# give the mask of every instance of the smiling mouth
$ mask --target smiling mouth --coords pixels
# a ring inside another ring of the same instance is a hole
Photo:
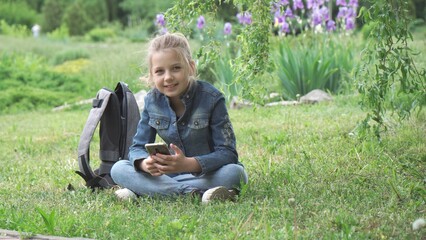
[[[172,84],[164,86],[164,88],[168,89],[172,89],[176,87],[178,84]]]

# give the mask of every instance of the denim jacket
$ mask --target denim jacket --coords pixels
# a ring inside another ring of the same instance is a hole
[[[238,163],[238,155],[236,149],[236,141],[233,129],[227,111],[224,97],[221,92],[209,83],[201,81],[193,81],[187,91],[181,98],[185,106],[185,113],[178,119],[170,104],[169,99],[155,88],[149,91],[145,98],[144,107],[129,154],[129,159],[134,166],[135,160],[146,159],[149,155],[144,146],[147,143],[151,143],[155,142],[157,133],[166,144],[172,143],[180,148],[187,157],[194,157],[200,165],[202,170],[200,175],[213,171],[227,164],[234,163]]]

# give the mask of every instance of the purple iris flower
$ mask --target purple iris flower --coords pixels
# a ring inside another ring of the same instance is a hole
[[[358,8],[358,0],[349,0],[349,1],[348,5],[356,8],[357,6]]]
[[[293,4],[293,8],[294,10],[299,9],[304,9],[303,1],[301,0],[294,0]]]
[[[282,24],[280,31],[285,33],[289,33],[290,31],[290,27],[288,23],[284,21]]]
[[[336,17],[337,19],[341,18],[345,18],[347,14],[348,10],[348,8],[346,7],[341,7],[340,6],[339,11]]]
[[[232,32],[232,24],[228,22],[227,21],[224,25],[224,34],[226,35],[230,35]]]
[[[334,31],[336,28],[335,22],[332,20],[328,20],[326,26],[328,31]]]
[[[346,0],[336,0],[336,6],[346,6],[347,4],[346,5]]]
[[[312,24],[315,26],[320,25],[322,22],[322,15],[319,9],[317,8],[315,9],[314,9],[311,16]]]
[[[280,6],[279,4],[275,2],[271,2],[271,13],[275,13],[280,11]]]
[[[355,28],[355,22],[353,18],[347,18],[346,21],[346,30],[351,30]]]
[[[289,1],[287,0],[280,0],[279,3],[281,6],[285,6],[289,4]]]
[[[321,15],[322,15],[323,20],[326,21],[330,20],[330,16],[328,8],[326,6],[322,6],[319,10]]]
[[[348,8],[346,14],[346,18],[355,18],[356,16],[356,10],[353,8]]]
[[[203,29],[205,25],[205,20],[204,16],[200,16],[197,21],[197,28],[199,29]]]
[[[164,27],[165,25],[165,19],[163,14],[157,14],[156,17],[156,25],[159,26]]]
[[[287,6],[287,8],[284,14],[285,17],[293,18],[294,16],[292,11],[289,6],[288,8]]]
[[[313,8],[314,4],[314,0],[308,0],[306,1],[307,9],[309,9]]]
[[[252,17],[250,13],[249,12],[246,12],[242,13],[238,13],[237,16],[239,23],[245,25],[250,25],[252,22]]]

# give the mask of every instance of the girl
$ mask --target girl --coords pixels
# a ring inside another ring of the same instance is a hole
[[[115,192],[120,199],[134,198],[138,195],[155,196],[153,195],[172,196],[190,194],[194,196],[200,196],[204,204],[214,199],[223,200],[234,200],[242,184],[247,183],[248,179],[243,166],[239,163],[236,148],[236,141],[225,103],[223,95],[209,83],[196,80],[196,68],[187,39],[182,34],[176,33],[172,34],[168,33],[152,39],[148,50],[149,82],[154,86],[145,98],[144,107],[133,142],[129,152],[129,160],[121,160],[114,165],[111,171],[112,179],[123,188]],[[160,153],[149,155],[144,144],[155,142],[157,134],[168,145],[173,155],[164,155]]]

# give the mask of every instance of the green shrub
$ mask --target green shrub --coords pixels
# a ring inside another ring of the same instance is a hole
[[[39,21],[39,17],[35,11],[24,2],[18,1],[2,1],[0,4],[0,18],[6,21],[10,25],[24,25],[29,28],[33,25]]]
[[[18,37],[26,37],[30,35],[30,32],[26,25],[21,25],[17,24],[13,25],[9,25],[5,20],[0,20],[0,33],[4,35],[6,35]]]
[[[50,39],[55,40],[67,40],[69,37],[69,28],[64,24],[63,24],[58,28],[49,33],[47,33],[47,37]]]
[[[108,15],[105,1],[101,0],[75,0],[66,10],[64,17],[64,22],[69,28],[69,33],[72,35],[83,35],[91,29],[102,23],[107,21]]]
[[[354,65],[352,50],[350,46],[350,39],[339,37],[316,35],[305,35],[294,38],[289,37],[282,39],[275,43],[272,54],[276,69],[275,70],[280,80],[283,90],[284,97],[288,99],[296,99],[298,95],[303,95],[315,89],[320,89],[336,93],[338,93],[346,80],[348,80],[347,74],[351,72]]]
[[[86,34],[86,38],[90,40],[90,41],[99,42],[103,42],[110,38],[112,38],[116,36],[116,35],[113,29],[107,28],[95,28],[91,30]]]
[[[0,113],[7,113],[38,109],[51,108],[70,101],[75,101],[80,98],[80,95],[85,92],[87,87],[85,82],[77,75],[67,75],[52,71],[44,58],[29,54],[22,55],[16,54],[7,55],[3,53],[0,57],[0,85],[2,92],[0,99]]]
[[[64,62],[79,59],[86,59],[90,58],[89,53],[81,49],[75,49],[77,50],[72,49],[74,50],[68,50],[61,52],[58,53],[53,57],[52,62],[53,65],[58,65],[64,63]]]
[[[66,8],[66,4],[65,0],[46,0],[43,6],[42,13],[43,11],[43,27],[46,32],[50,32],[60,27],[61,27],[65,8]]]
[[[231,65],[232,58],[228,52],[226,52],[222,56],[218,58],[214,64],[214,68],[210,70],[215,75],[215,85],[223,92],[225,96],[228,103],[232,98],[241,94],[241,88],[242,86],[235,82],[235,80]]]

